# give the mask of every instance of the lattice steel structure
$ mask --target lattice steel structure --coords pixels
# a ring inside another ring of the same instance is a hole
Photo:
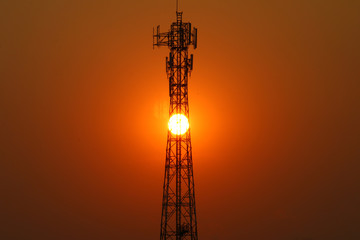
[[[195,201],[194,181],[190,129],[183,134],[173,134],[169,129],[167,139],[165,171],[163,190],[161,225],[161,229],[160,240],[198,240]],[[188,56],[188,49],[191,44],[196,50],[197,44],[197,29],[191,27],[191,23],[182,21],[182,12],[176,12],[177,20],[172,23],[169,31],[161,34],[159,25],[153,35],[153,46],[168,46],[170,50],[169,57],[166,57],[166,70],[169,82],[169,89],[170,101],[169,116],[176,114],[184,114],[189,120],[188,85],[188,77],[193,67],[193,55]]]

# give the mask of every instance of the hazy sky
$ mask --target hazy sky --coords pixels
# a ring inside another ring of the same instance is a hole
[[[184,19],[198,28],[198,49],[189,51],[194,54],[194,69],[190,79],[189,94],[199,238],[205,240],[243,239],[250,240],[360,240],[360,16],[360,1],[302,0],[295,1],[181,0]],[[116,0],[31,0],[4,1],[0,2],[0,214],[0,239],[74,240],[159,239],[169,97],[165,68],[166,48],[152,50],[152,28],[159,24],[164,32],[175,19],[175,0],[132,1]]]

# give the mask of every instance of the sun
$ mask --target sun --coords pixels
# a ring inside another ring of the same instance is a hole
[[[181,135],[185,133],[189,128],[189,122],[186,116],[182,114],[175,114],[171,116],[168,123],[168,127],[172,134]]]

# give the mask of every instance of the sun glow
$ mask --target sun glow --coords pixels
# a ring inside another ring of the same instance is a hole
[[[189,128],[189,122],[186,116],[182,114],[175,114],[171,116],[168,123],[168,127],[169,129],[173,134],[180,135],[184,134]]]

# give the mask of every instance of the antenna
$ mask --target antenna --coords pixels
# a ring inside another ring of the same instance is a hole
[[[169,126],[166,149],[165,170],[163,190],[160,240],[198,240],[195,200],[195,195],[191,139],[189,125],[181,127],[180,120],[185,121],[185,125],[189,118],[188,84],[189,80],[189,76],[193,68],[193,55],[188,53],[189,46],[197,47],[197,31],[190,22],[182,22],[182,12],[179,12],[179,4],[180,0],[175,0],[176,4],[176,21],[170,25],[170,29],[166,32],[161,32],[159,27],[153,31],[153,46],[164,46],[168,47],[170,52],[168,57],[166,57],[166,71],[169,84],[169,96],[170,100],[169,111],[169,123],[174,119],[173,116],[182,116],[177,120],[180,131],[174,133]]]
[[[179,10],[179,0],[176,0],[176,12],[180,11]]]

